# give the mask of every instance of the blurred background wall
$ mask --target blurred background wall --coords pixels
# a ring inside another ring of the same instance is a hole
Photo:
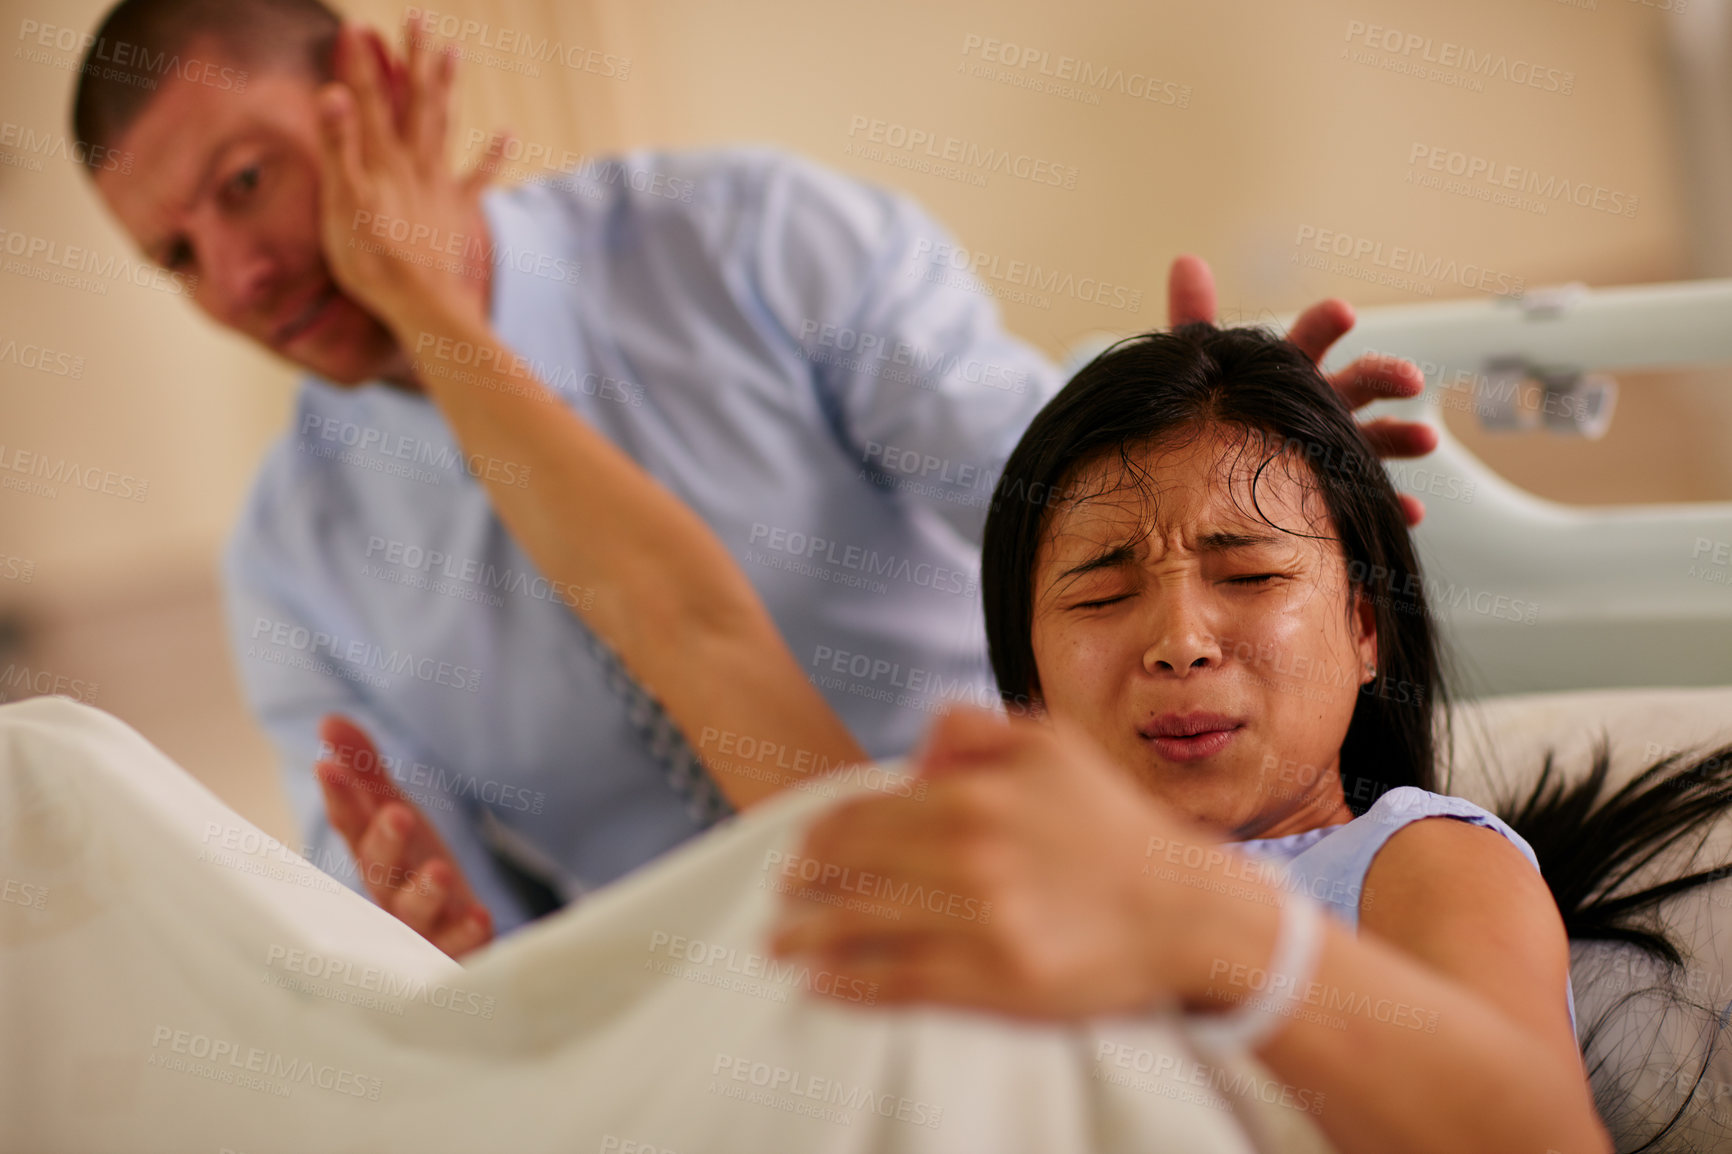
[[[1723,0],[1460,0],[1450,5],[1374,0],[1172,2],[1168,0],[895,0],[869,5],[833,0],[436,0],[426,8],[465,49],[452,158],[473,163],[486,130],[508,125],[522,142],[503,177],[540,176],[562,156],[751,142],[778,146],[918,197],[983,265],[1011,329],[1056,356],[1086,332],[1142,330],[1165,322],[1165,268],[1177,252],[1198,252],[1214,265],[1225,319],[1275,317],[1330,295],[1364,306],[1486,295],[1451,278],[1385,285],[1307,264],[1308,242],[1323,229],[1488,270],[1494,286],[1613,285],[1732,275],[1729,32]],[[10,700],[50,685],[124,717],[267,830],[291,834],[269,750],[238,700],[219,619],[214,561],[263,451],[285,423],[294,381],[286,367],[214,327],[172,292],[119,280],[100,293],[46,284],[10,270],[0,273],[0,447],[93,464],[133,479],[131,499],[64,486],[53,495],[0,488],[0,694]],[[1514,481],[1554,498],[1584,503],[1732,498],[1732,391],[1708,373],[1626,375],[1613,432],[1600,442],[1484,435],[1463,420],[1457,434]],[[68,156],[67,112],[76,51],[21,52],[43,26],[86,32],[106,6],[89,0],[4,0],[0,27],[11,41],[0,82],[0,230],[126,257],[131,251]],[[1448,186],[1457,155],[1600,191],[1600,207],[1530,196],[1501,204]],[[1065,175],[1057,187],[961,163],[932,170],[906,142],[917,135],[1037,156]],[[1509,65],[1490,76],[1450,67],[1416,75],[1445,42]],[[349,15],[396,29],[408,9],[382,0],[354,0],[337,6]],[[562,46],[556,59],[498,49],[506,30]],[[1027,264],[1084,291],[1043,291],[1018,282]],[[5,355],[7,340],[55,352],[47,370]]]

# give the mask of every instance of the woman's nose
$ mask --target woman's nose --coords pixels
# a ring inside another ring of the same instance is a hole
[[[1142,658],[1145,669],[1152,674],[1185,677],[1196,670],[1218,666],[1222,659],[1220,640],[1212,626],[1202,597],[1182,590],[1164,590],[1157,599],[1149,624],[1151,638]]]

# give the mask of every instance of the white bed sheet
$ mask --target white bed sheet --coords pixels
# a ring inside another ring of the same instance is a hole
[[[1219,1071],[1197,1064],[1170,1018],[1057,1029],[957,1013],[844,1009],[755,971],[775,899],[763,867],[768,852],[790,849],[802,824],[826,799],[795,795],[722,829],[459,966],[405,927],[266,838],[117,719],[61,699],[37,699],[0,708],[0,1148],[19,1151],[478,1151],[763,1152],[926,1151],[1306,1151],[1325,1148],[1311,1116],[1257,1065]]]

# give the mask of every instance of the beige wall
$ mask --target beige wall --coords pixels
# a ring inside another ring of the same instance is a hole
[[[1112,308],[1055,292],[1003,305],[1009,327],[1055,354],[1086,331],[1146,329],[1164,321],[1164,268],[1177,251],[1201,252],[1214,264],[1229,317],[1288,311],[1328,294],[1366,305],[1426,299],[1422,294],[1305,266],[1294,240],[1306,226],[1414,249],[1539,285],[1573,279],[1599,285],[1678,279],[1692,267],[1667,77],[1666,13],[1626,0],[1601,0],[1591,9],[1540,0],[1472,0],[1447,6],[1374,0],[1305,3],[1031,2],[736,0],[593,0],[589,3],[455,1],[437,10],[557,40],[591,67],[464,65],[456,151],[473,131],[503,125],[554,153],[757,142],[777,145],[916,196],[968,246],[1006,268],[1017,261],[1141,294],[1138,308]],[[260,741],[239,716],[221,651],[209,572],[262,449],[283,422],[292,378],[282,367],[216,330],[170,293],[113,282],[103,296],[0,273],[0,335],[84,358],[76,381],[0,360],[0,443],[149,480],[144,501],[73,490],[49,497],[0,489],[0,553],[32,563],[31,582],[0,574],[0,605],[35,615],[27,649],[0,658],[99,683],[98,702],[128,718],[274,828],[284,828]],[[1633,218],[1552,202],[1543,215],[1407,183],[1414,144],[1444,147],[1640,199]],[[70,164],[50,156],[40,167],[0,166],[0,228],[120,255],[129,251]],[[1480,91],[1404,76],[1353,56],[1373,51],[1347,38],[1355,23],[1386,28],[1573,75],[1568,96],[1488,78]],[[1569,466],[1607,490],[1707,496],[1732,494],[1725,464],[1680,466],[1676,454],[1656,454],[1684,401],[1657,388],[1621,403],[1649,431],[1611,465],[1604,456]],[[872,154],[857,117],[1041,159],[1076,172],[1072,189],[966,168],[963,180],[896,166]],[[987,39],[1154,81],[1183,107],[1107,90],[1095,104],[971,74]],[[5,121],[38,134],[63,133],[71,74],[9,53],[0,86]],[[5,0],[3,27],[16,48],[27,21],[86,29],[100,9],[87,1]],[[350,12],[396,25],[403,5],[355,2]],[[1428,281],[1434,299],[1470,294],[1457,283]]]

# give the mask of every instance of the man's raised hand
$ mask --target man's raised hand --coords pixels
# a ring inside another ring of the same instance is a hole
[[[428,316],[486,317],[490,252],[478,198],[507,138],[496,134],[482,163],[465,178],[454,175],[447,164],[447,140],[455,55],[434,43],[418,20],[406,22],[406,55],[398,59],[374,30],[344,23],[334,51],[334,80],[319,91],[321,159],[320,213],[324,256],[337,283],[396,333],[399,339]]]
[[[1361,357],[1327,379],[1354,410],[1376,399],[1412,397],[1424,391],[1424,375],[1414,363],[1394,356],[1372,354]],[[1197,256],[1183,255],[1174,260],[1169,273],[1168,298],[1170,327],[1194,321],[1215,322],[1217,305],[1213,276],[1207,264]],[[1332,298],[1311,306],[1296,318],[1286,337],[1319,364],[1330,347],[1351,329],[1355,320],[1353,308],[1343,300]],[[1437,445],[1437,433],[1427,425],[1384,417],[1361,424],[1366,436],[1380,457],[1416,457],[1431,452]],[[1424,515],[1424,505],[1412,495],[1398,494],[1409,527],[1417,525]]]

